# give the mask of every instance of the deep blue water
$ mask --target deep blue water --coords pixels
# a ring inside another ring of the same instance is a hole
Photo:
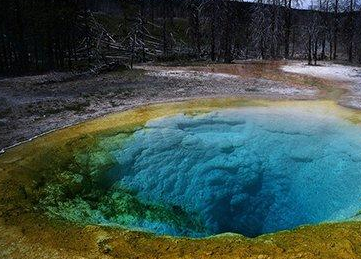
[[[280,108],[241,108],[215,111],[209,114],[194,116],[179,115],[150,121],[145,128],[136,132],[121,149],[117,150],[114,154],[119,164],[114,170],[118,173],[121,184],[137,191],[140,198],[145,201],[157,203],[176,205],[187,211],[197,213],[204,224],[206,230],[202,233],[187,234],[191,236],[216,234],[226,232],[235,232],[251,237],[266,233],[293,228],[303,224],[311,224],[328,221],[346,220],[352,218],[361,208],[361,131],[359,127],[330,115],[326,116],[320,111],[289,110]],[[150,222],[141,226],[158,234],[182,235],[163,222]]]

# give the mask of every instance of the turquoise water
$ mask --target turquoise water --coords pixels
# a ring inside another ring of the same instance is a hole
[[[323,111],[312,111],[305,109],[261,108],[242,108],[215,111],[207,114],[194,116],[180,115],[162,118],[148,122],[145,128],[139,130],[118,150],[112,152],[118,163],[108,174],[115,183],[113,188],[126,187],[136,192],[139,199],[148,203],[166,204],[190,213],[199,219],[204,228],[202,232],[183,232],[174,228],[166,222],[143,221],[139,226],[156,234],[203,236],[227,232],[233,232],[252,237],[266,233],[289,229],[305,224],[352,219],[361,209],[361,128],[331,115],[325,115]]]

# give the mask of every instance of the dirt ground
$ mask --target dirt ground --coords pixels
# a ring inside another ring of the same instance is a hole
[[[113,112],[120,111],[144,104],[158,102],[183,100],[193,98],[249,96],[255,96],[265,98],[309,99],[316,98],[327,86],[324,80],[315,80],[314,85],[308,82],[308,77],[296,75],[284,77],[285,73],[279,70],[280,62],[267,63],[259,62],[250,62],[231,65],[202,65],[187,67],[152,66],[138,66],[136,70],[130,71],[113,72],[90,78],[72,80],[71,74],[61,73],[53,73],[37,76],[1,79],[0,84],[0,150],[50,131]]]

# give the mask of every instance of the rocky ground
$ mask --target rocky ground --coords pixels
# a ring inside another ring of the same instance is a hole
[[[284,81],[272,78],[270,75],[282,73],[278,68],[280,63],[243,62],[239,64],[229,65],[199,65],[191,67],[149,66],[138,66],[134,71],[127,71],[113,72],[94,77],[76,79],[72,74],[62,73],[51,73],[43,75],[0,79],[0,150],[13,145],[32,138],[46,132],[116,111],[121,111],[136,106],[149,103],[182,100],[192,98],[235,96],[253,96],[265,98],[281,98],[304,99],[315,98],[319,92],[314,86],[292,80]]]

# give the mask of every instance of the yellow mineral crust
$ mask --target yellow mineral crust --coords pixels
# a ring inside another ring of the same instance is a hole
[[[219,108],[246,107],[250,106],[303,108],[322,111],[325,115],[332,114],[356,124],[361,123],[361,112],[341,107],[332,101],[277,101],[228,98],[226,99],[201,99],[183,102],[154,104],[140,107],[120,113],[110,115],[50,133],[8,150],[0,156],[0,258],[361,258],[361,222],[349,222],[300,227],[291,231],[284,231],[252,238],[248,238],[234,234],[226,234],[200,239],[161,237],[146,233],[116,228],[97,226],[83,226],[56,220],[51,220],[34,208],[39,195],[38,191],[48,178],[38,174],[39,170],[43,172],[50,166],[46,163],[65,164],[71,157],[74,149],[91,146],[98,136],[113,134],[117,132],[131,132],[142,126],[151,119],[182,113],[191,115],[208,112]],[[47,174],[55,174],[58,172],[49,170]],[[54,158],[49,161],[49,156]]]

